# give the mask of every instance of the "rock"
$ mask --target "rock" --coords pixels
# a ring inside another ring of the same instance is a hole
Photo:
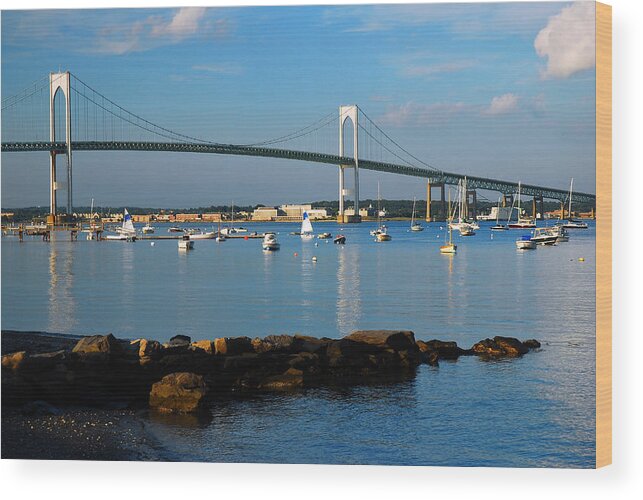
[[[191,343],[191,337],[184,335],[177,335],[172,337],[166,345],[167,348],[184,347],[188,347]]]
[[[524,346],[530,349],[536,349],[541,347],[541,343],[538,341],[534,339],[528,339],[530,340],[525,340],[523,343]]]
[[[157,341],[153,340],[141,339],[138,345],[139,349],[138,354],[141,365],[147,364],[156,359],[160,357],[161,353],[161,344]]]
[[[152,386],[149,397],[149,406],[160,411],[186,413],[197,411],[201,406],[206,393],[206,385],[202,376],[193,373],[185,372],[171,373]]]
[[[413,332],[409,331],[387,330],[364,330],[362,331],[356,331],[343,338],[364,344],[380,346],[386,345],[397,351],[404,350],[417,350]]]
[[[472,351],[478,354],[491,357],[519,357],[528,352],[529,349],[521,342],[517,339],[508,337],[497,336],[492,339],[485,339],[477,343],[472,347]]]
[[[62,364],[67,358],[67,353],[63,349],[55,352],[35,354],[29,356],[24,363],[24,370],[31,372],[43,372],[55,369],[56,366]]]
[[[25,351],[20,351],[14,353],[3,355],[1,363],[2,368],[15,372],[19,370],[23,365],[28,356]]]
[[[201,340],[192,343],[192,347],[196,349],[200,349],[208,354],[213,354],[215,353],[214,342],[209,340]]]
[[[62,411],[54,406],[44,401],[38,400],[27,403],[23,406],[21,410],[22,415],[27,416],[39,417],[48,416],[58,416],[62,414]]]
[[[72,352],[88,354],[93,353],[101,353],[110,355],[120,353],[122,349],[120,344],[112,334],[106,335],[97,335],[85,337],[79,340],[75,347],[73,348]]]
[[[293,353],[307,352],[308,353],[316,353],[327,346],[331,341],[331,339],[325,338],[319,339],[311,336],[295,335],[292,342],[291,349]]]
[[[218,355],[239,355],[245,353],[255,353],[251,339],[248,337],[225,337],[223,338],[218,338],[214,340],[215,352]]]
[[[271,376],[267,378],[259,384],[259,389],[267,391],[289,391],[302,388],[304,384],[303,371],[295,368],[290,368],[283,373],[283,374]]]
[[[290,352],[293,339],[293,337],[289,335],[270,335],[262,339],[260,338],[254,338],[251,342],[254,351],[258,353],[271,352]]]

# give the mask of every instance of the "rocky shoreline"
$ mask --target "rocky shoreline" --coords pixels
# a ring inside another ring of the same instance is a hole
[[[146,435],[140,412],[194,414],[207,411],[208,402],[237,393],[298,391],[310,387],[402,381],[414,377],[420,363],[436,366],[443,360],[456,360],[461,356],[477,356],[484,359],[517,358],[541,346],[537,341],[502,337],[482,340],[466,350],[453,342],[416,340],[413,332],[400,330],[355,331],[342,339],[319,338],[297,335],[274,335],[263,338],[227,337],[192,342],[188,336],[178,335],[166,343],[146,339],[122,340],[110,334],[82,337],[31,332],[2,331],[2,458],[72,458],[114,460],[149,460],[159,456],[150,437]]]

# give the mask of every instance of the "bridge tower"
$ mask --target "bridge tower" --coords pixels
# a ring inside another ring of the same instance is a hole
[[[69,71],[61,73],[50,73],[50,142],[56,142],[56,119],[55,98],[58,91],[61,91],[65,98],[65,134],[66,150],[52,150],[50,153],[50,217],[54,224],[57,210],[57,201],[56,156],[59,154],[65,154],[67,158],[67,214],[71,214],[73,209],[72,188],[72,160],[71,137],[71,78]]]
[[[356,223],[361,222],[361,218],[359,214],[359,175],[358,154],[359,150],[358,145],[358,118],[359,110],[357,105],[341,105],[339,108],[339,156],[344,157],[344,127],[346,120],[350,118],[353,128],[353,151],[354,165],[339,165],[339,204],[338,223]],[[344,170],[347,168],[354,168],[354,211],[353,215],[346,215],[344,207],[344,197],[351,195],[351,190],[344,188]]]

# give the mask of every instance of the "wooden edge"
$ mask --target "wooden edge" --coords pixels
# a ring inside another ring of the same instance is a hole
[[[596,2],[596,9],[596,191],[597,195],[596,246],[596,468],[612,464],[612,247],[612,114],[612,6]]]

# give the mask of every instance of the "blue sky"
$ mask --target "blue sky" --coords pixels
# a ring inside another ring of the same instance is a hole
[[[286,134],[337,110],[339,104],[356,103],[392,137],[415,155],[443,170],[565,188],[573,175],[576,189],[594,193],[594,96],[595,92],[593,3],[534,3],[273,7],[45,11],[3,11],[2,16],[2,96],[10,96],[51,71],[67,69],[125,108],[176,131],[221,142],[250,143]],[[74,157],[74,204],[85,205],[94,197],[101,205],[168,206],[186,207],[230,202],[275,204],[337,198],[337,168],[283,160],[155,153],[77,153]],[[2,207],[48,204],[47,154],[12,154],[2,155]],[[425,197],[423,180],[361,171],[361,197],[374,197],[380,180],[384,198]]]

